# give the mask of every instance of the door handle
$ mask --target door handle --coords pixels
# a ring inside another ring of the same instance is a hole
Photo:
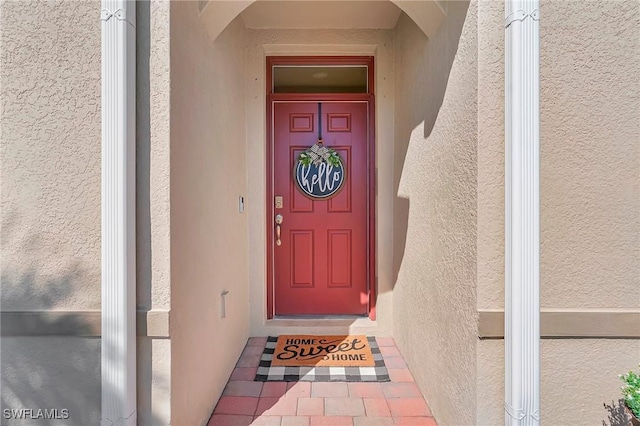
[[[276,228],[276,244],[277,246],[281,246],[282,242],[281,241],[281,225],[283,221],[283,217],[281,214],[277,214],[275,218]]]

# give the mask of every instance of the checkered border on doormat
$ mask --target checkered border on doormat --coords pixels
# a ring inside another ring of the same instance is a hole
[[[353,382],[386,382],[390,381],[389,374],[375,337],[367,336],[368,342],[371,348],[375,363],[374,367],[333,367],[321,366],[317,367],[303,366],[270,366],[276,345],[277,337],[269,336],[266,343],[259,365],[256,376],[254,381],[279,381],[292,382],[301,381],[324,382],[340,381]]]

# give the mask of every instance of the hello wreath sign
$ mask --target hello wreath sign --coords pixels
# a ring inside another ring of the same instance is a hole
[[[322,114],[321,103],[318,103],[318,112],[319,122],[318,141],[309,148],[300,154],[294,168],[294,178],[299,189],[306,197],[313,199],[325,199],[337,194],[342,187],[345,180],[345,170],[343,162],[338,152],[323,145],[321,120]]]

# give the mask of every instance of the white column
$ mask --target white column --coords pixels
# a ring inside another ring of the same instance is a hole
[[[136,405],[136,309],[135,178],[135,21],[135,1],[117,0],[101,0],[102,40],[102,304],[101,375],[101,425],[135,425],[137,420]]]
[[[505,425],[540,425],[540,386],[539,243],[539,19],[539,2],[535,0],[506,0],[505,21],[505,245]]]

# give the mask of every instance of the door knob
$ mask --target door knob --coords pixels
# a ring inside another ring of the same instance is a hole
[[[276,230],[276,245],[279,246],[282,244],[281,241],[281,225],[283,221],[283,215],[279,214],[275,216]]]

